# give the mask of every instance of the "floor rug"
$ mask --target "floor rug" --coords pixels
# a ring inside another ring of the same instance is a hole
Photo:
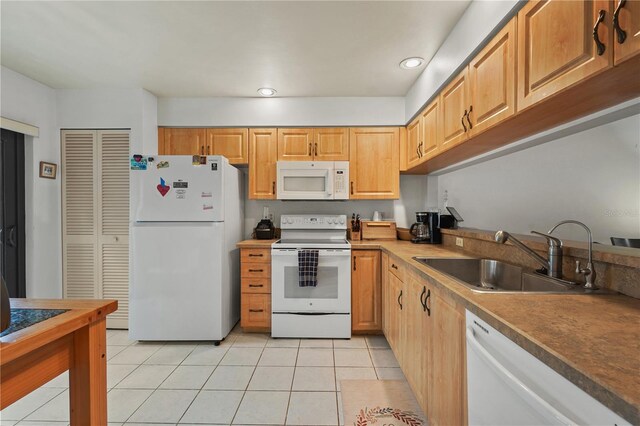
[[[342,397],[343,416],[345,426],[367,426],[371,425],[386,426],[420,426],[427,425],[426,419],[406,381],[390,380],[344,380],[340,382]]]

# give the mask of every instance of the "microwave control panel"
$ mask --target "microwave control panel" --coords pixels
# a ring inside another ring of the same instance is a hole
[[[334,176],[334,199],[349,199],[349,161],[335,161]]]

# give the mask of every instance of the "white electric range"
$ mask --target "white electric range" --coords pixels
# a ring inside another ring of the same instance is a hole
[[[347,220],[345,215],[281,215],[281,239],[271,245],[272,267],[272,337],[309,338],[351,338],[351,245],[346,239]],[[298,268],[298,256],[299,250],[318,250],[318,258],[317,287],[304,287],[299,285]]]

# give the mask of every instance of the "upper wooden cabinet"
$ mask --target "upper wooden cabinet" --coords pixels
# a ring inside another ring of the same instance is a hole
[[[469,89],[468,68],[466,68],[444,88],[440,94],[441,113],[442,123],[442,140],[441,151],[449,149],[463,142],[468,138],[469,124],[468,110],[469,106]]]
[[[349,161],[349,132],[348,128],[280,128],[278,131],[278,161]]]
[[[439,98],[436,98],[433,102],[426,107],[420,114],[420,120],[421,124],[420,135],[421,135],[419,147],[420,161],[423,162],[435,155],[442,144],[442,132],[440,104]]]
[[[547,1],[531,0],[518,12],[518,110],[522,110],[612,65],[614,51],[611,13],[611,2],[602,0],[567,1],[555,0]],[[593,29],[602,14],[596,33],[603,49],[599,49],[593,34]]]
[[[349,161],[349,128],[316,128],[314,131],[314,161]]]
[[[158,151],[159,155],[206,155],[206,129],[200,128],[160,128],[158,134],[159,139],[158,144]]]
[[[516,83],[516,18],[510,21],[476,57],[469,63],[469,92],[470,96],[468,109],[468,124],[470,128],[470,136],[477,134],[496,124],[515,113],[516,107],[515,101]]]
[[[351,275],[352,289],[351,299],[352,301],[352,332],[378,332],[382,330],[381,281],[381,255],[379,250],[352,250],[352,271]]]
[[[267,128],[263,129],[249,129],[249,190],[248,199],[276,199],[276,169],[278,141],[277,140],[277,130],[273,128]]]
[[[614,36],[614,59],[616,65],[636,55],[640,52],[640,1],[634,0],[618,0],[615,6],[613,18]],[[616,18],[618,23],[616,25]]]
[[[382,127],[380,128],[350,128],[350,146],[349,150],[350,168],[350,199],[399,199],[399,127]]]
[[[313,129],[305,128],[277,128],[278,149],[278,161],[311,161],[313,158]]]
[[[230,164],[248,164],[248,128],[231,128],[225,129],[213,128],[207,129],[206,150],[207,155],[220,155],[224,156],[229,160]]]
[[[417,116],[411,123],[407,125],[406,136],[406,162],[407,168],[411,168],[420,163],[421,131],[421,117]]]

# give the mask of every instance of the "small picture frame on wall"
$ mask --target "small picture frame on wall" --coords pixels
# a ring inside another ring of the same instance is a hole
[[[52,179],[56,179],[57,169],[57,165],[54,163],[50,163],[42,161],[40,163],[39,173],[39,177],[44,178]]]

